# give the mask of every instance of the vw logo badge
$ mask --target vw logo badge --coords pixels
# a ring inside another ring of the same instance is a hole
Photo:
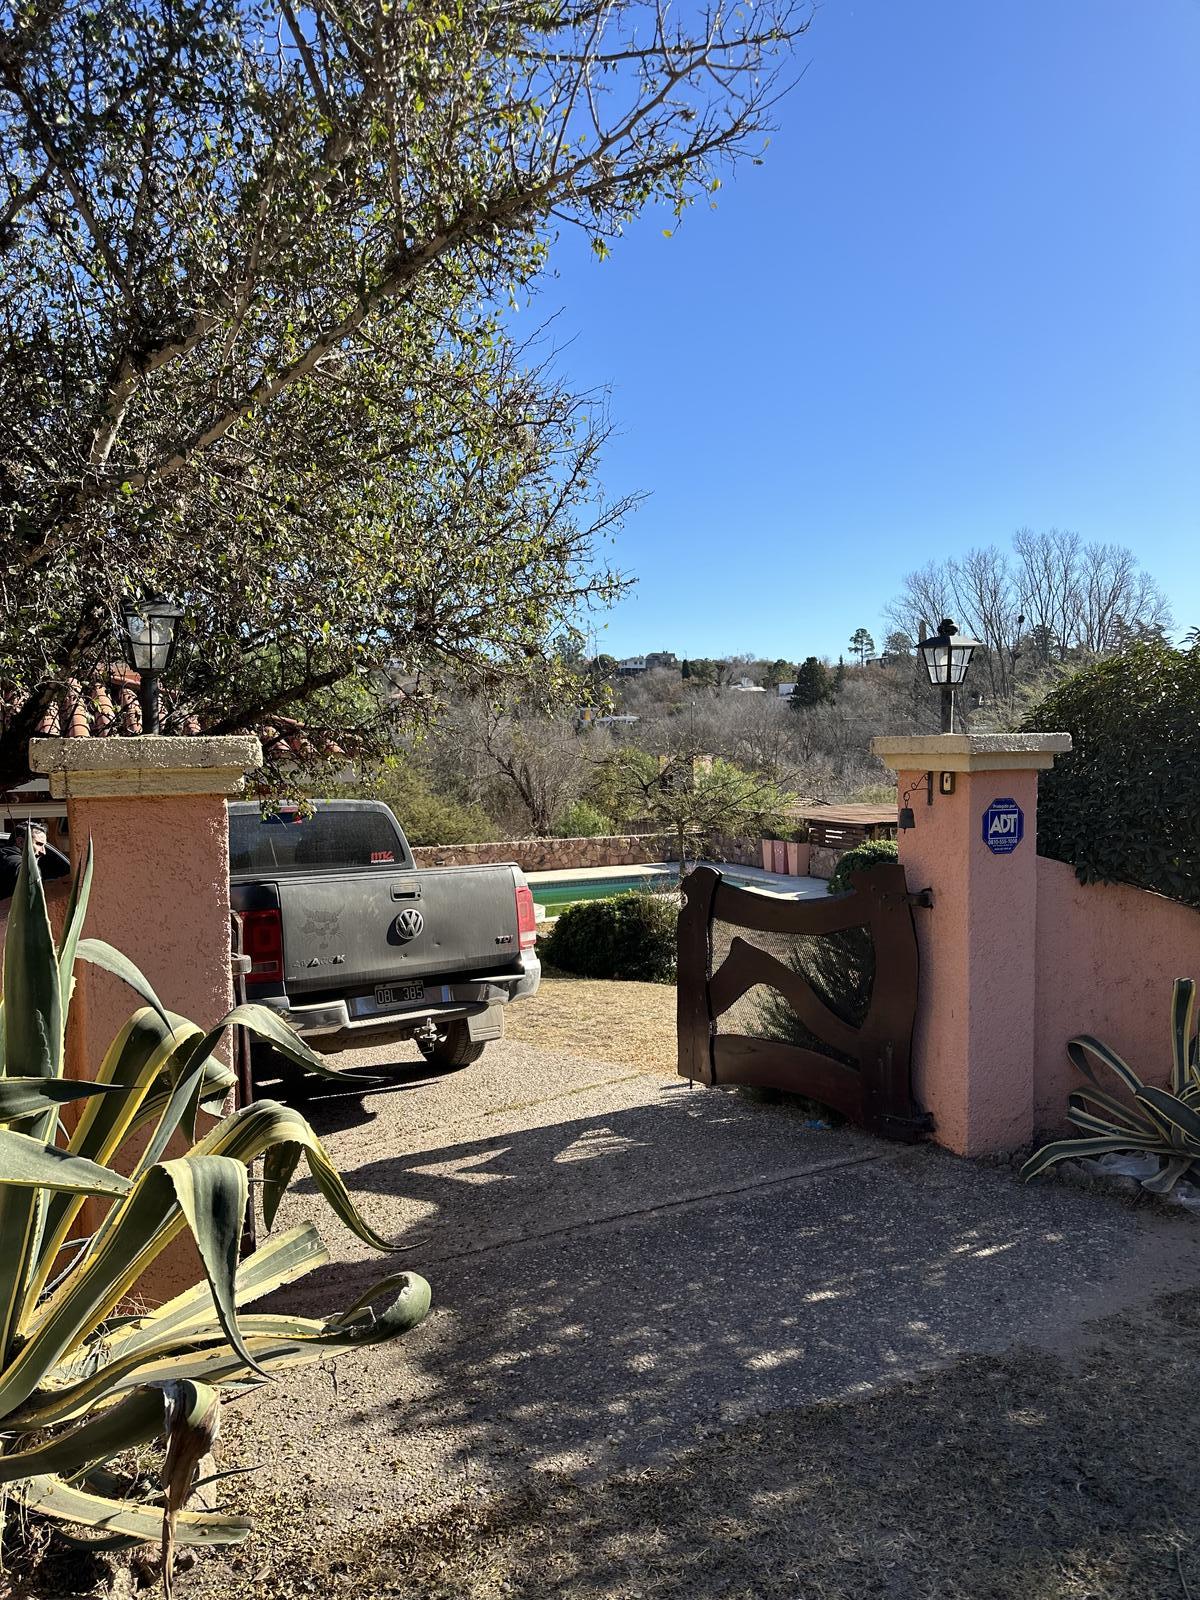
[[[414,909],[406,909],[396,916],[394,926],[396,934],[400,941],[407,942],[418,936],[423,928],[423,918],[421,913]]]

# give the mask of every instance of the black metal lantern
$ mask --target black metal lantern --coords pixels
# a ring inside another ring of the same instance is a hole
[[[965,680],[973,653],[980,642],[961,634],[951,619],[941,619],[937,632],[919,643],[918,650],[932,684],[939,688],[941,695],[941,731],[945,733],[954,731],[954,692]]]
[[[159,702],[158,681],[160,674],[170,666],[175,656],[178,640],[178,625],[185,609],[159,594],[143,601],[127,598],[122,607],[124,631],[123,645],[127,661],[139,673],[143,734],[159,733]]]

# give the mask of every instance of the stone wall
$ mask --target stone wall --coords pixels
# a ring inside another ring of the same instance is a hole
[[[606,836],[583,838],[533,838],[466,845],[414,847],[413,853],[417,866],[481,865],[515,861],[526,873],[636,865],[671,859],[670,841],[659,834]]]
[[[844,851],[830,847],[814,846],[810,850],[808,875],[827,880],[831,878]]]
[[[534,838],[465,845],[413,847],[413,856],[418,867],[491,864],[514,861],[527,873],[636,865],[678,859],[673,838],[659,833],[578,838]],[[757,840],[717,838],[705,853],[705,859],[741,865],[760,865],[760,846]]]

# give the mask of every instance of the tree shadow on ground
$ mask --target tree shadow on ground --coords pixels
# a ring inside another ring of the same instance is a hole
[[[968,1358],[923,1379],[850,1401],[785,1411],[732,1426],[656,1470],[632,1470],[594,1482],[537,1474],[509,1493],[481,1498],[470,1492],[436,1506],[420,1503],[315,1547],[294,1530],[269,1531],[244,1559],[263,1587],[238,1585],[248,1595],[291,1593],[291,1578],[303,1578],[303,1591],[331,1592],[340,1583],[364,1600],[383,1595],[426,1600],[491,1600],[498,1593],[530,1600],[569,1595],[570,1600],[864,1600],[1148,1600],[1200,1593],[1200,1558],[1193,1469],[1200,1306],[1191,1292],[1103,1322],[1080,1360],[1067,1365],[1041,1351]]]
[[[365,1353],[355,1386],[360,1404],[330,1413],[329,1426],[351,1451],[356,1430],[388,1424],[399,1437],[416,1430],[444,1463],[485,1462],[503,1472],[561,1468],[587,1475],[628,1464],[649,1465],[750,1416],[816,1400],[864,1393],[968,1351],[999,1351],[1021,1337],[1055,1337],[1101,1309],[1113,1280],[1141,1270],[1147,1224],[1113,1203],[1054,1185],[1020,1189],[1007,1173],[955,1160],[931,1149],[902,1153],[847,1131],[805,1136],[798,1120],[718,1094],[664,1089],[655,1102],[363,1161],[346,1173],[351,1189],[434,1283],[436,1313],[399,1347]],[[342,1306],[386,1270],[376,1258],[333,1262],[278,1299],[311,1312]]]

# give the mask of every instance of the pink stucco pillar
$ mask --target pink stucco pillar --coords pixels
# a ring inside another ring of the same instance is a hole
[[[255,737],[153,738],[34,739],[30,766],[48,776],[52,796],[66,799],[72,859],[77,864],[91,838],[94,852],[94,873],[85,932],[115,946],[145,972],[165,1006],[208,1029],[233,1005],[230,954],[228,825],[225,798],[243,791],[246,772],[261,765],[261,746]],[[80,963],[68,1045],[68,1071],[72,1076],[91,1077],[116,1033],[141,1002],[117,979]],[[193,1279],[187,1251],[160,1260],[139,1291],[162,1299]]]
[[[920,981],[913,1055],[915,1096],[934,1117],[936,1140],[964,1156],[1011,1150],[1031,1140],[1034,1128],[1037,879],[1036,864],[1037,773],[1070,747],[1069,735],[947,735],[873,739],[873,752],[897,774],[899,805],[911,807],[914,827],[899,830],[899,850],[910,890],[931,889],[933,905],[915,912],[920,953]]]

